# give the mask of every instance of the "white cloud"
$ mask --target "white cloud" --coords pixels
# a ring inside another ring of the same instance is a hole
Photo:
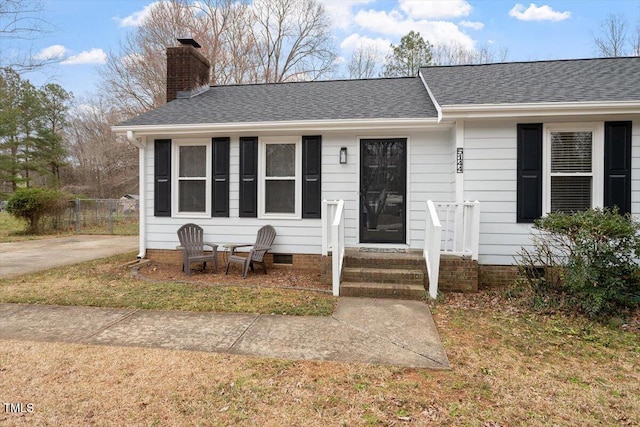
[[[390,50],[391,40],[384,38],[372,38],[367,36],[363,36],[357,33],[355,33],[350,35],[343,40],[340,45],[340,49],[344,51],[352,51],[358,48],[372,46],[383,55],[386,55]]]
[[[354,18],[354,22],[368,30],[382,34],[396,37],[400,37],[406,35],[411,30],[417,31],[427,41],[434,45],[447,44],[452,44],[460,46],[466,49],[473,49],[475,44],[472,38],[462,32],[453,22],[441,21],[415,20],[410,18],[406,18],[398,10],[393,10],[389,12],[383,11],[367,10],[360,10]]]
[[[107,56],[105,52],[101,49],[97,48],[93,48],[92,50],[80,52],[80,54],[72,55],[60,63],[66,65],[87,64],[101,64],[106,62]]]
[[[432,0],[428,1],[420,0],[399,0],[399,7],[407,14],[409,18],[422,19],[431,19],[454,18],[464,16],[468,16],[472,10],[472,6],[465,0]]]
[[[476,30],[480,30],[484,28],[484,23],[480,22],[462,21],[457,24],[463,27],[472,29]]]
[[[509,15],[519,20],[528,21],[561,21],[567,19],[571,16],[571,12],[567,11],[563,12],[554,11],[549,5],[538,6],[532,2],[526,10],[524,5],[518,3],[509,11]]]
[[[135,12],[124,18],[116,17],[112,18],[117,22],[120,27],[136,27],[141,25],[144,21],[150,14],[152,9],[160,2],[156,1],[149,4],[145,6],[140,10]]]
[[[351,28],[353,21],[353,13],[352,11],[355,6],[362,5],[370,3],[375,0],[320,0],[330,18],[333,27],[339,29],[346,30]]]
[[[57,44],[44,48],[34,56],[35,59],[40,60],[51,60],[60,59],[64,57],[67,53],[67,49],[62,45]]]
[[[398,35],[408,32],[408,29],[400,30],[397,27],[401,25],[405,18],[401,13],[394,9],[389,12],[381,10],[379,11],[372,9],[367,10],[362,10],[358,11],[354,18],[354,22],[364,28],[378,33]]]

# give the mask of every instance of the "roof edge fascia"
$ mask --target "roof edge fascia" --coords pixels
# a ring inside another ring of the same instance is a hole
[[[125,134],[132,130],[136,135],[169,134],[192,134],[212,132],[237,132],[260,131],[324,131],[347,130],[355,130],[406,129],[442,128],[451,124],[441,124],[437,118],[402,118],[398,119],[373,119],[335,120],[256,122],[218,123],[184,124],[112,126],[111,130],[117,134]]]
[[[442,121],[443,117],[443,113],[442,108],[436,99],[434,95],[428,85],[422,73],[421,69],[420,68],[418,74],[429,96],[437,111],[438,115],[438,122]]]
[[[532,116],[590,115],[623,114],[640,114],[640,100],[635,101],[587,102],[563,102],[541,103],[499,104],[458,104],[441,106],[442,112],[442,119],[448,120],[482,118],[502,118]]]

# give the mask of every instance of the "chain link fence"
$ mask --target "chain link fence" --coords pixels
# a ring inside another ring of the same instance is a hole
[[[123,198],[119,199],[75,199],[70,202],[68,207],[62,210],[56,215],[47,219],[51,222],[49,226],[54,229],[64,229],[86,234],[110,234],[133,235],[138,234],[139,212],[139,200],[131,198]]]

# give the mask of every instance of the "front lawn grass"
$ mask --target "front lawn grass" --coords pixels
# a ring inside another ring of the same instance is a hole
[[[277,360],[234,355],[144,348],[127,348],[21,341],[0,341],[0,386],[5,402],[34,403],[34,413],[0,415],[0,423],[11,425],[233,425],[382,426],[636,426],[640,424],[640,341],[636,326],[608,326],[577,318],[537,314],[519,308],[500,295],[484,292],[477,294],[450,294],[431,308],[451,364],[450,372],[363,364]]]
[[[263,359],[236,355],[142,348],[127,348],[25,341],[0,341],[0,386],[3,402],[33,404],[33,413],[0,413],[0,425],[244,425],[281,426],[371,425],[568,426],[581,425],[640,426],[640,331],[637,313],[624,324],[606,325],[582,318],[534,312],[496,292],[485,291],[475,294],[448,294],[430,307],[451,365],[450,372],[372,365]],[[0,302],[94,305],[179,310],[303,314],[331,314],[336,299],[314,292],[289,290],[141,281],[120,266],[133,258],[132,254],[0,281]]]
[[[123,264],[135,258],[135,254],[127,254],[100,260],[87,262],[9,279],[0,280],[0,302],[133,308],[164,310],[181,310],[186,311],[305,315],[331,315],[335,307],[336,299],[329,295],[316,292],[254,287],[221,286],[184,283],[147,281],[135,278]]]

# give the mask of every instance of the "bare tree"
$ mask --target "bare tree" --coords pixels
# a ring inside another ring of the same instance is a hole
[[[50,25],[40,17],[43,7],[40,0],[0,0],[0,67],[8,67],[20,72],[36,69],[46,64],[57,61],[50,58],[39,59],[34,56],[30,49],[12,50],[7,48],[10,40],[31,40],[47,31]]]
[[[70,119],[72,125],[65,131],[65,137],[70,155],[70,168],[66,169],[65,189],[71,192],[99,198],[108,198],[119,197],[126,193],[137,193],[137,172],[138,162],[137,149],[120,137],[116,137],[110,130],[110,126],[122,120],[122,116],[111,107],[110,99],[95,97],[77,105]]]
[[[505,62],[508,58],[508,51],[505,47],[500,49],[496,52],[487,46],[481,46],[476,49],[468,49],[458,44],[448,44],[444,45],[437,45],[432,48],[432,63],[435,65],[451,65],[474,64],[482,64],[498,62]]]
[[[199,2],[195,2],[193,7],[196,11],[197,17],[204,29],[197,37],[203,46],[205,56],[211,61],[211,81],[215,84],[226,84],[241,83],[253,81],[249,70],[256,68],[254,63],[256,48],[251,36],[251,29],[252,17],[251,8],[245,3],[228,0],[206,0]]]
[[[382,65],[383,55],[374,45],[366,45],[356,48],[353,52],[347,65],[348,77],[352,79],[364,79],[379,76]]]
[[[218,84],[241,83],[254,83],[260,81],[257,74],[257,64],[258,52],[254,37],[248,26],[252,19],[252,9],[243,4],[236,4],[232,19],[230,19],[226,28],[226,32],[225,49],[223,49],[224,67],[224,79],[213,80]],[[217,58],[214,62],[218,62]]]
[[[639,17],[636,23],[635,31],[631,39],[632,51],[632,55],[635,56],[640,56],[640,19]]]
[[[302,80],[316,80],[326,75],[332,70],[336,56],[331,41],[331,34],[329,18],[323,6],[315,0],[255,0],[253,6],[255,24],[251,27],[258,58],[258,71],[257,80],[268,82],[278,82]]]
[[[201,53],[211,61],[211,84],[225,84],[317,79],[327,74],[333,64],[335,56],[330,42],[331,36],[328,17],[323,8],[316,0],[258,0],[252,5],[232,0],[204,0],[197,2],[186,0],[172,0],[154,3],[149,16],[121,44],[121,54],[110,54],[102,71],[104,93],[110,94],[112,101],[125,116],[129,117],[162,105],[165,101],[166,73],[166,47],[176,45],[176,37],[194,37],[203,47]]]
[[[593,35],[593,39],[598,55],[604,57],[614,57],[625,56],[627,53],[627,31],[628,23],[626,19],[623,15],[616,15],[610,14],[601,22],[599,35]]]
[[[151,10],[150,15],[135,31],[129,34],[121,44],[121,54],[117,55],[112,53],[108,55],[106,66],[101,71],[104,92],[110,94],[113,103],[127,116],[132,116],[159,106],[165,103],[166,61],[166,47],[175,45],[177,38],[187,35],[198,37],[205,33],[205,27],[195,19],[192,9],[183,2],[173,0],[169,2],[156,2]]]

